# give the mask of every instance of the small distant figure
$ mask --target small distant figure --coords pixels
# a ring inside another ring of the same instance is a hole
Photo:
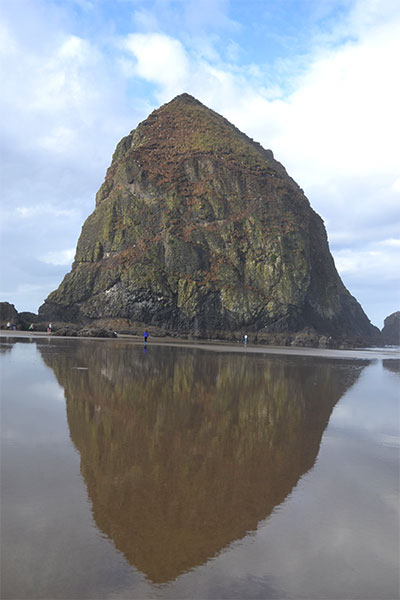
[[[34,330],[34,326],[33,323],[31,323],[28,328],[29,331],[33,331]]]
[[[246,333],[244,336],[244,345],[247,345],[248,337]]]
[[[147,330],[145,330],[143,336],[144,334],[144,343],[147,344],[147,339],[148,341],[149,334]]]
[[[6,328],[9,329],[11,329],[11,325],[10,322],[7,322]]]
[[[47,333],[51,333],[52,331],[52,325],[50,322],[47,329]]]
[[[13,330],[16,330],[17,326],[16,328],[16,322],[14,322],[13,325]]]

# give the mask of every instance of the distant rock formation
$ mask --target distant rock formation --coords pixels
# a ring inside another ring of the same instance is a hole
[[[384,319],[384,326],[382,330],[382,335],[384,343],[390,345],[400,345],[400,311],[396,311]]]
[[[38,320],[38,316],[34,313],[28,312],[24,312],[18,313],[15,307],[15,305],[8,302],[0,302],[0,329],[6,329],[10,323],[10,330],[14,326],[19,329],[27,329],[30,323],[36,323]]]
[[[321,335],[340,337],[360,342],[376,341],[380,334],[342,283],[331,256],[323,221],[312,209],[303,192],[272,154],[242,133],[225,119],[186,93],[155,111],[118,144],[104,182],[96,196],[96,208],[83,225],[72,268],[56,291],[51,293],[39,310],[42,320],[88,323],[101,319],[125,319],[162,328],[168,332],[204,337],[232,338],[244,331],[257,333],[259,341],[273,333],[298,332],[307,327]]]
[[[49,323],[41,322],[35,313],[27,312],[20,312],[19,314],[14,305],[7,302],[0,302],[0,329],[21,330],[27,330],[33,324],[33,331],[39,331],[53,333],[58,336],[79,337],[100,337],[113,338],[117,337],[116,332],[110,329],[106,329],[102,327],[88,326],[81,327],[71,323],[53,323],[50,332]]]
[[[14,305],[8,302],[0,302],[0,324],[1,328],[6,327],[8,323],[12,324],[17,322],[18,318],[18,313]]]

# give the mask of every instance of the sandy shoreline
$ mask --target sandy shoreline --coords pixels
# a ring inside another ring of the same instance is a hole
[[[255,354],[295,356],[366,360],[387,359],[400,360],[400,347],[371,348],[359,348],[342,350],[336,349],[329,349],[279,346],[269,346],[249,344],[245,346],[241,343],[223,342],[225,341],[189,340],[170,338],[151,338],[147,346],[174,346],[198,349],[217,352],[235,352]],[[143,344],[142,338],[138,336],[119,334],[118,338],[68,337],[54,336],[44,332],[10,331],[0,330],[0,338],[47,338],[56,340],[73,339],[95,340],[112,343],[119,340],[129,341],[134,344]]]

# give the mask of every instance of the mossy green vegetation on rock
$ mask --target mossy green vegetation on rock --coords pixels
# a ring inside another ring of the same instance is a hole
[[[105,318],[126,318],[177,333],[213,337],[216,331],[227,337],[242,330],[264,333],[298,331],[307,326],[325,334],[370,340],[378,333],[341,281],[330,253],[322,220],[312,209],[302,191],[272,154],[242,133],[225,119],[184,93],[154,112],[118,144],[104,182],[96,196],[96,207],[83,226],[72,269],[56,291],[49,296],[39,311],[44,315],[84,322]]]

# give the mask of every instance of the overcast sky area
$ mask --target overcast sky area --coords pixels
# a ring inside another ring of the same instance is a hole
[[[37,311],[49,293],[56,288],[70,268],[83,221],[94,210],[95,195],[102,182],[117,142],[157,107],[186,91],[219,113],[265,147],[269,148],[306,193],[314,210],[324,219],[332,254],[343,281],[374,324],[381,328],[385,317],[400,308],[400,87],[399,68],[400,46],[400,1],[392,0],[0,0],[1,110],[1,267],[0,300],[14,303],[18,311]]]

